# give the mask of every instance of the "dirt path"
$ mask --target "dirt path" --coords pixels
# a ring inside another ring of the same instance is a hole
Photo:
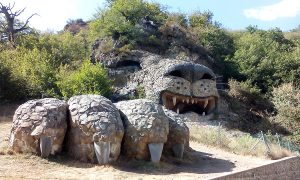
[[[86,163],[82,163],[69,159],[65,156],[62,155],[45,159],[32,155],[0,155],[0,179],[208,179],[235,171],[238,171],[254,167],[270,162],[272,160],[268,160],[232,154],[224,151],[206,146],[192,141],[190,144],[193,150],[190,154],[181,161],[174,159],[165,159],[164,157],[159,165],[154,165],[148,162],[119,160],[116,164],[108,166],[100,166]],[[6,118],[5,120],[0,118],[0,146],[5,146],[8,142],[8,137],[11,126],[11,116],[10,119]]]

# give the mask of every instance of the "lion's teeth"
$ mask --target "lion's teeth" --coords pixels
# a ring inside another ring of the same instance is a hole
[[[177,114],[179,114],[179,108],[177,108]]]
[[[173,99],[173,104],[175,107],[176,103],[176,96],[175,96],[171,99]]]
[[[206,98],[205,102],[204,107],[205,109],[208,104],[208,100]]]
[[[194,99],[193,100],[192,98],[191,103],[194,104]]]
[[[187,104],[189,104],[189,99],[187,98],[186,102],[187,100]]]
[[[185,103],[185,99],[182,99],[182,102]]]
[[[204,113],[203,111],[202,116],[205,116],[205,112]]]

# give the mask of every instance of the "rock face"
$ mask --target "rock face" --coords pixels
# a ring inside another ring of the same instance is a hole
[[[55,154],[61,151],[67,127],[67,104],[63,101],[57,99],[51,98],[44,98],[46,99],[31,100],[19,106],[14,115],[13,120],[13,124],[10,136],[9,143],[13,150],[17,152],[31,152],[41,154],[42,157],[46,157],[50,154]]]
[[[166,114],[169,118],[169,130],[168,139],[164,146],[164,154],[169,155],[172,151],[172,155],[179,158],[182,158],[184,153],[189,147],[189,129],[185,123],[184,124],[184,119],[178,115],[178,114],[164,108],[165,115]]]
[[[151,160],[154,162],[158,162],[160,158],[162,151],[163,145],[167,140],[168,135],[169,131],[169,118],[165,115],[163,110],[161,106],[149,100],[143,99],[136,99],[138,100],[122,101],[115,104],[118,109],[120,109],[122,118],[124,122],[125,132],[123,143],[123,147],[124,153],[127,157],[132,158],[147,160],[149,159],[151,154]]]
[[[122,122],[118,109],[113,105],[111,101],[99,95],[82,95],[78,96],[74,96],[68,101],[70,113],[70,129],[67,136],[67,142],[68,154],[72,157],[76,159],[80,160],[84,162],[97,162],[100,164],[106,164],[117,159],[120,153],[121,145],[122,137],[123,139],[124,130]]]

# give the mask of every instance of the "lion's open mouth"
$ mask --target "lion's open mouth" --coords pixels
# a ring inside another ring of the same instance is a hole
[[[194,112],[196,113],[204,116],[210,114],[214,109],[215,111],[217,98],[213,96],[207,97],[194,97],[182,95],[177,94],[169,92],[163,92],[161,95],[163,105],[168,109],[173,111],[179,114],[181,114],[189,112]]]

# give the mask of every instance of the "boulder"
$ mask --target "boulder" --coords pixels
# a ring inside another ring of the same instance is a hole
[[[101,164],[105,164],[117,160],[120,153],[122,137],[123,139],[124,130],[121,118],[118,110],[112,102],[106,98],[99,95],[80,95],[70,98],[68,102],[70,113],[70,125],[67,137],[67,144],[68,154],[72,157],[81,161]]]
[[[124,137],[122,150],[123,150],[125,155],[130,158],[134,158],[142,160],[149,160],[151,156],[152,162],[159,162],[161,155],[164,143],[167,142],[167,139],[169,131],[169,118],[165,115],[163,110],[161,106],[149,100],[143,99],[136,99],[138,100],[122,101],[115,104],[118,109],[120,109],[123,122],[124,122],[125,133]]]
[[[53,98],[44,98],[46,99],[31,100],[19,106],[14,115],[13,119],[13,123],[11,131],[9,140],[9,144],[15,152],[28,152],[37,153],[44,157],[48,157],[50,153],[53,155],[61,151],[67,127],[67,105],[64,101]]]

